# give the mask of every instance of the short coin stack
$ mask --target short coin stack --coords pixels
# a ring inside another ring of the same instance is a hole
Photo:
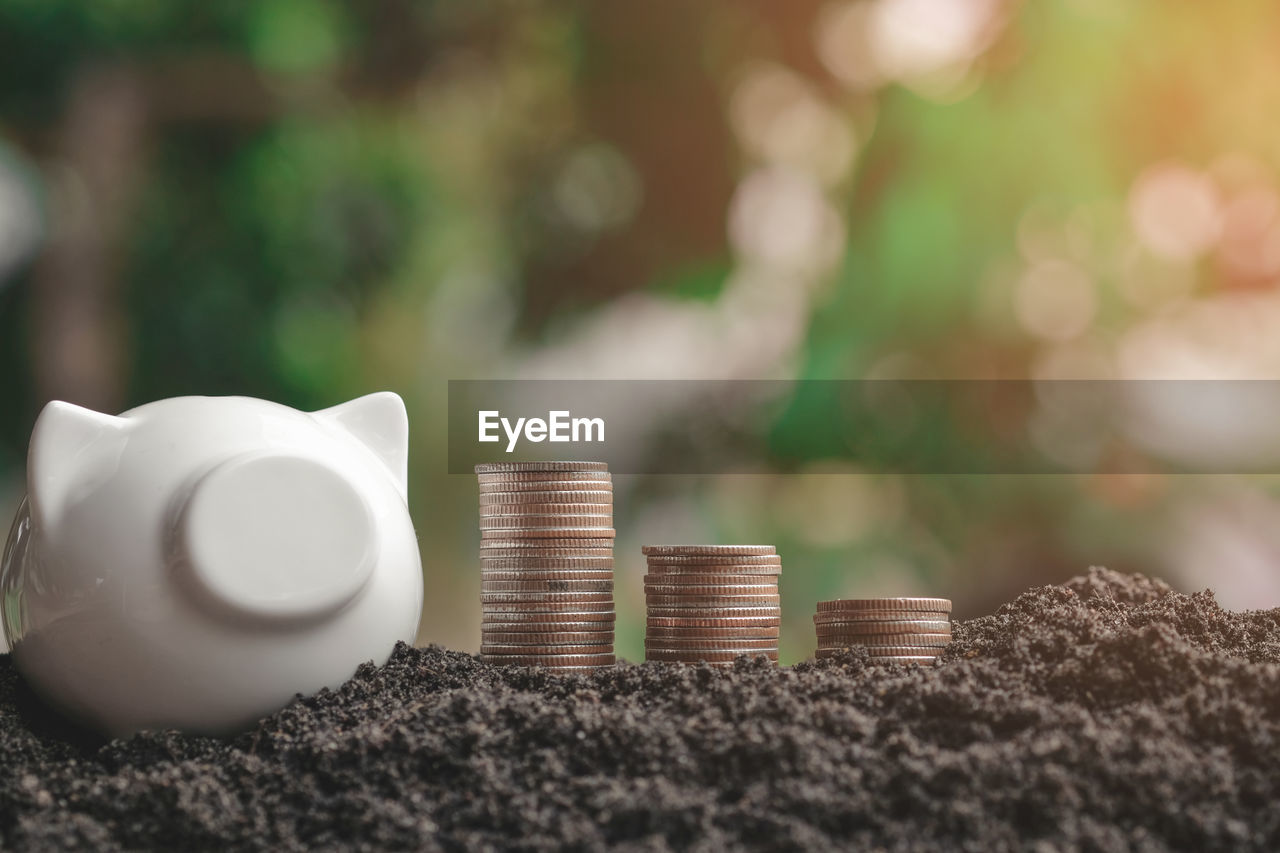
[[[782,563],[773,546],[668,545],[643,547],[649,570],[644,579],[647,606],[646,661],[728,664],[741,655],[764,655],[777,662],[780,624],[780,601],[777,584]]]
[[[848,599],[819,602],[814,616],[818,645],[816,657],[820,659],[831,656],[841,649],[857,646],[866,647],[872,663],[933,664],[951,640],[950,600],[937,598],[903,598]]]
[[[480,495],[482,590],[481,658],[491,663],[554,667],[561,670],[584,670],[615,664],[614,641],[612,482],[605,463],[596,462],[488,463],[476,466]]]

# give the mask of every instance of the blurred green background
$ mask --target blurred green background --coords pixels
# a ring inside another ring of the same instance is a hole
[[[177,394],[247,394],[316,409],[380,388],[400,392],[412,415],[411,499],[428,585],[420,640],[475,650],[479,623],[475,482],[444,473],[447,378],[1274,378],[1280,375],[1280,118],[1280,6],[1261,0],[1208,4],[1090,0],[885,0],[615,4],[294,0],[181,4],[147,0],[0,0],[0,509],[12,510],[23,490],[23,453],[38,407],[56,397],[111,412]],[[1184,587],[1214,586],[1229,606],[1280,606],[1280,515],[1273,478],[1171,477],[1140,473],[1132,448],[1091,446],[1086,427],[1039,409],[1018,418],[1053,453],[1085,455],[1096,473],[1069,477],[927,477],[863,471],[816,444],[802,405],[779,407],[768,441],[790,472],[698,478],[617,478],[619,653],[641,657],[643,541],[771,541],[784,556],[784,663],[811,653],[813,601],[840,595],[938,593],[955,599],[957,617],[983,613],[1033,583],[1060,580],[1096,562],[1158,574]]]

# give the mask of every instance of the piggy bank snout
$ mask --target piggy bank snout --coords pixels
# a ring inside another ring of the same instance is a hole
[[[241,455],[219,464],[195,482],[175,519],[176,558],[196,595],[217,608],[236,614],[274,621],[319,616],[344,606],[367,584],[378,558],[379,539],[370,506],[345,475],[319,459],[273,453]]]

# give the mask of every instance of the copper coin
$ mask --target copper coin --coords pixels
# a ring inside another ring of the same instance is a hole
[[[587,539],[612,539],[616,534],[614,528],[606,527],[535,527],[488,529],[481,529],[482,540],[509,540],[512,536],[528,539],[562,539],[576,537]]]
[[[483,475],[521,473],[568,472],[608,472],[608,466],[606,462],[592,461],[520,461],[516,462],[483,463],[475,465],[475,474]]]
[[[498,516],[481,516],[479,520],[480,530],[493,530],[504,529],[521,530],[527,528],[537,529],[563,527],[576,528],[602,527],[607,528],[612,525],[612,513],[582,514],[561,514],[553,513],[516,513]]]
[[[757,618],[761,617],[780,618],[780,606],[734,606],[713,604],[700,605],[665,606],[659,607],[650,605],[646,609],[647,619],[662,618],[681,618],[704,619],[710,618],[729,619]]]
[[[612,562],[612,548],[584,548],[580,549],[558,548],[541,549],[537,548],[485,548],[483,541],[479,553],[482,564],[487,565],[493,560],[512,560],[521,561],[529,559],[539,560],[592,559]]]
[[[941,648],[931,644],[915,643],[916,644],[894,646],[882,645],[864,645],[870,657],[888,657],[941,655]]]
[[[556,553],[556,549],[549,549],[545,552],[535,549],[525,549],[521,552],[517,552],[513,549],[480,550],[480,560],[482,568],[491,568],[501,571],[521,571],[517,564],[528,565],[527,560],[549,561],[548,565],[530,565],[531,570],[576,570],[579,564],[583,569],[599,570],[613,569],[613,559],[608,549],[584,549],[577,555]],[[512,560],[518,567],[499,565],[498,560]],[[551,560],[560,565],[550,565]],[[490,554],[500,554],[504,556],[497,557]]]
[[[646,639],[685,639],[698,638],[705,641],[707,646],[715,646],[718,640],[778,640],[780,632],[779,627],[738,627],[724,628],[647,626],[646,631]]]
[[[776,629],[780,626],[780,615],[776,614],[769,616],[739,617],[713,617],[709,616],[695,617],[680,616],[672,617],[649,615],[646,620],[647,629],[651,630],[656,628],[667,629],[750,629],[754,630],[771,628]]]
[[[943,622],[923,622],[922,627],[910,626],[905,630],[899,625],[894,625],[889,622],[859,622],[853,625],[818,625],[818,637],[844,637],[857,638],[869,642],[880,642],[885,637],[951,637],[951,626]]]
[[[679,587],[694,586],[749,585],[768,585],[777,589],[777,575],[752,575],[660,574],[645,574],[642,579],[645,584],[662,585],[670,585]]]
[[[524,552],[528,550],[565,549],[577,550],[590,548],[599,549],[612,549],[614,545],[613,538],[603,537],[595,539],[585,539],[581,537],[569,537],[562,539],[539,537],[536,541],[520,537],[514,537],[504,540],[494,537],[487,537],[480,542],[481,551],[508,549]]]
[[[585,516],[612,518],[612,504],[563,503],[559,504],[551,503],[531,504],[505,504],[485,505],[480,507],[480,518],[505,518]]]
[[[694,650],[690,649],[674,650],[647,649],[645,655],[647,661],[662,661],[695,663],[699,662],[718,663],[731,663],[741,656],[745,655],[749,657],[764,656],[776,662],[778,655],[776,650],[768,649],[761,649],[750,652],[741,651]]]
[[[504,618],[511,614],[555,613],[559,614],[614,613],[612,596],[605,594],[600,601],[583,601],[572,596],[559,600],[524,601],[510,602],[482,602],[482,615],[502,615],[504,619],[492,619],[488,621],[517,621]]]
[[[546,571],[611,570],[614,565],[613,557],[551,557],[529,556],[493,558],[483,551],[480,556],[483,567],[487,570],[510,571]]]
[[[481,572],[482,582],[493,581],[612,581],[615,573],[610,569],[569,570],[491,571],[486,569]]]
[[[610,655],[614,654],[613,642],[608,642],[591,645],[518,645],[501,644],[493,642],[482,642],[480,653],[486,656],[497,655],[501,656],[558,655]]]
[[[646,582],[643,587],[646,595],[657,596],[697,596],[716,597],[749,595],[753,596],[778,594],[778,587],[776,583],[760,584],[689,585],[657,584]]]
[[[780,574],[778,571],[760,572],[735,568],[730,571],[722,571],[715,569],[700,568],[692,571],[654,571],[654,567],[649,567],[649,572],[642,577],[645,582],[662,585],[669,584],[717,586],[741,583],[751,585],[768,584],[777,586]]]
[[[920,633],[948,633],[952,630],[950,620],[922,619],[897,619],[891,620],[842,621],[821,622],[816,624],[817,632],[838,632],[872,634],[895,633],[907,634]]]
[[[600,630],[611,628],[616,619],[616,612],[612,609],[601,611],[509,611],[493,613],[489,612],[482,613],[481,630],[488,630],[492,628],[520,625],[538,626],[532,630],[595,630],[583,626],[600,626]]]
[[[650,608],[675,607],[694,607],[702,605],[710,607],[735,606],[753,606],[780,605],[780,596],[776,594],[736,595],[690,595],[646,594],[646,606]]]
[[[819,634],[817,638],[818,645],[824,647],[849,646],[884,647],[895,647],[910,646],[929,647],[937,649],[944,648],[952,642],[952,635],[948,634],[871,635]]]
[[[580,592],[532,591],[518,592],[489,592],[481,591],[481,604],[497,605],[502,604],[552,603],[597,603],[612,604],[613,596],[612,591]]]
[[[547,671],[557,676],[574,675],[587,675],[616,665],[616,660],[615,663],[587,666],[571,666],[557,665],[553,667],[548,667]]]
[[[717,584],[738,582],[751,583],[776,583],[781,573],[780,567],[752,566],[736,566],[732,567],[700,566],[684,568],[671,568],[649,565],[645,578],[655,583],[690,584]]]
[[[686,650],[752,653],[757,652],[761,653],[778,652],[777,643],[769,640],[749,639],[718,639],[713,642],[703,638],[682,639],[678,638],[653,638],[645,640],[645,650],[656,650],[677,651]]]
[[[542,490],[527,490],[511,492],[482,492],[479,496],[480,506],[537,505],[545,504],[558,505],[570,504],[593,505],[612,505],[613,494],[611,490],[559,489],[544,489]]]
[[[616,662],[616,656],[611,653],[577,655],[573,654],[515,655],[481,655],[481,659],[489,663],[499,665],[537,666],[594,666],[611,665]]]
[[[545,635],[614,634],[614,626],[611,621],[569,621],[555,620],[550,622],[484,622],[481,626],[482,632],[488,634],[512,634],[519,635],[528,634]]]
[[[868,647],[903,646],[910,646],[942,648],[948,645],[952,640],[952,634],[940,634],[868,635],[828,634],[818,634],[818,645],[825,647],[862,645]]]
[[[818,613],[838,612],[883,611],[942,612],[949,613],[952,608],[951,600],[938,598],[896,597],[894,598],[841,599],[818,602],[816,609]]]
[[[757,555],[663,555],[651,554],[646,557],[646,562],[652,567],[665,567],[670,566],[673,570],[678,567],[701,566],[766,566],[781,567],[781,557],[775,554]]]
[[[532,592],[565,593],[581,592],[600,593],[613,591],[613,579],[601,580],[569,580],[565,579],[545,580],[531,580],[527,579],[511,580],[492,580],[487,578],[482,580],[481,589],[483,593],[521,593]]]
[[[524,632],[483,630],[482,643],[519,646],[526,645],[550,646],[571,645],[599,645],[614,642],[614,631],[558,631]]]
[[[834,611],[822,613],[815,613],[813,619],[815,626],[832,625],[880,624],[898,621],[917,621],[950,622],[950,614],[943,612],[915,611]]]
[[[646,545],[641,548],[643,554],[657,556],[755,556],[776,555],[776,548],[771,545]]]

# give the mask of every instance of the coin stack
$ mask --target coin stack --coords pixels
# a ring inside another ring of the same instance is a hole
[[[782,564],[773,546],[644,546],[649,571],[644,580],[647,607],[646,660],[692,663],[730,664],[739,655],[764,655],[777,662],[780,619],[780,601],[777,584]]]
[[[559,670],[587,670],[614,664],[614,637],[612,483],[605,462],[523,462],[476,465],[480,496],[482,587],[481,658],[489,663],[555,667]]]
[[[840,650],[854,646],[866,647],[872,663],[933,664],[951,640],[951,600],[936,598],[905,598],[845,599],[819,602],[814,617],[818,641],[817,658],[830,657]]]

